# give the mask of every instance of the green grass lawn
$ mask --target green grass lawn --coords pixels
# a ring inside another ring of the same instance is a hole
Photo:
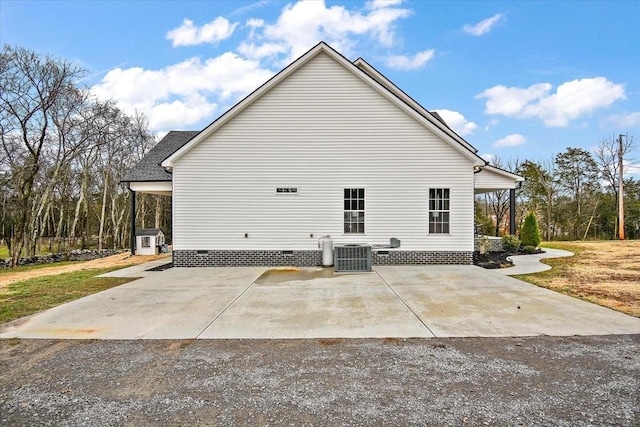
[[[41,311],[61,304],[76,299],[132,281],[134,278],[98,278],[94,276],[126,267],[128,266],[119,266],[114,268],[92,269],[35,278],[13,283],[6,287],[0,289],[0,324]]]

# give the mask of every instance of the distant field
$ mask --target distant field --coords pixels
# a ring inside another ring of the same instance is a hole
[[[547,242],[540,246],[545,247],[569,250],[575,253],[574,257],[550,259],[543,261],[553,268],[541,273],[516,276],[514,277],[537,285],[546,288],[589,301],[633,316],[640,317],[640,240],[629,240],[627,241]]]

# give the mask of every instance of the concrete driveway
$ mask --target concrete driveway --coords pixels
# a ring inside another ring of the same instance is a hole
[[[640,319],[528,284],[493,271],[473,266],[378,266],[373,273],[355,274],[334,274],[330,269],[268,269],[263,267],[211,268],[174,268],[160,272],[145,272],[146,277],[54,308],[0,327],[0,337],[102,339],[312,338],[451,337],[498,337],[502,336],[640,334]],[[131,271],[125,274],[141,274]]]

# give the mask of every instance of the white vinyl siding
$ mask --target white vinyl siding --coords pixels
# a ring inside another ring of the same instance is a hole
[[[317,250],[317,237],[330,234],[336,243],[361,243],[384,244],[392,237],[400,238],[403,250],[473,250],[473,169],[471,161],[324,53],[320,53],[211,135],[176,160],[173,173],[174,250],[233,249]],[[428,234],[428,188],[451,188],[451,222],[449,235]],[[344,193],[345,188],[366,188],[366,234],[344,234]],[[295,197],[284,197],[273,190],[293,182],[299,191]]]

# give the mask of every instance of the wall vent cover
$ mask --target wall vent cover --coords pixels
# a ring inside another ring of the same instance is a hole
[[[372,249],[370,245],[365,245],[356,244],[352,245],[336,245],[334,249],[334,264],[336,272],[370,272],[372,264]]]

